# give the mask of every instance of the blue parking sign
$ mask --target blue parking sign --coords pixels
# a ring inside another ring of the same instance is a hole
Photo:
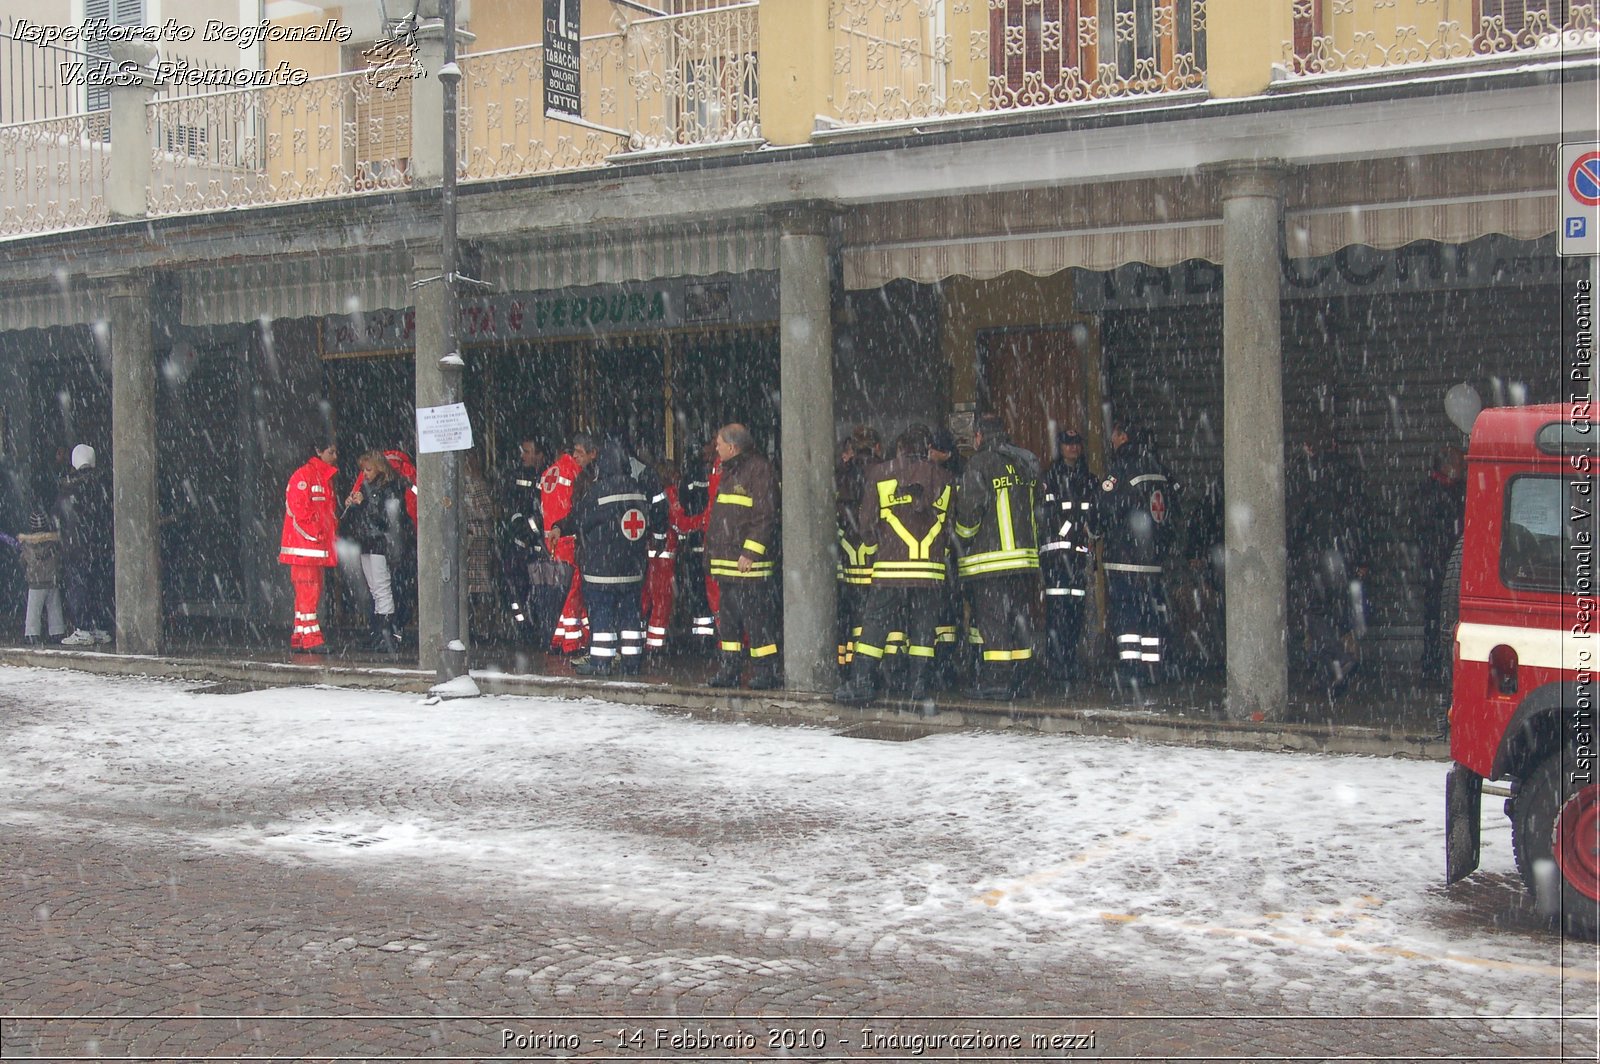
[[[1600,141],[1561,143],[1558,154],[1559,166],[1557,177],[1558,215],[1561,223],[1558,235],[1557,254],[1563,256],[1600,257]]]

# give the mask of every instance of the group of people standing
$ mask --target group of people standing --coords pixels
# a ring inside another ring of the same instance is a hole
[[[1009,701],[1037,676],[1065,693],[1085,678],[1083,640],[1095,568],[1104,572],[1112,681],[1131,695],[1170,679],[1173,620],[1166,587],[1170,566],[1187,540],[1189,561],[1220,594],[1221,502],[1217,491],[1199,499],[1185,536],[1179,536],[1180,486],[1135,420],[1112,420],[1105,472],[1091,469],[1079,431],[1061,430],[1049,466],[1011,441],[1002,419],[989,413],[976,419],[972,452],[964,459],[950,430],[911,425],[885,454],[878,434],[863,425],[841,444],[837,469],[839,701],[864,704],[893,683],[918,701],[956,685],[971,666],[971,698]],[[579,675],[635,674],[647,653],[665,648],[677,603],[692,637],[714,643],[719,662],[711,687],[739,686],[779,688],[778,478],[746,426],[729,423],[682,469],[636,457],[622,432],[577,435],[552,459],[539,439],[525,436],[497,500],[505,517],[498,552],[511,626],[522,640],[569,658]],[[289,479],[280,554],[296,590],[293,651],[326,654],[318,604],[340,532],[359,547],[375,648],[396,652],[415,585],[416,470],[403,451],[369,451],[359,458],[360,476],[339,509],[333,487],[337,448],[327,441]],[[1328,438],[1317,437],[1292,456],[1288,471],[1290,615],[1298,661],[1336,698],[1358,666],[1371,542],[1359,471]],[[1429,668],[1438,668],[1439,584],[1460,526],[1461,452],[1442,452],[1417,501]],[[487,570],[492,504],[483,497],[470,506],[469,552]],[[1036,640],[1035,612],[1045,624]]]
[[[1087,608],[1094,544],[1099,540],[1109,593],[1109,620],[1117,645],[1116,678],[1130,690],[1162,682],[1167,622],[1162,567],[1173,546],[1177,485],[1132,421],[1116,421],[1112,428],[1113,457],[1104,479],[1089,470],[1082,436],[1070,429],[1058,433],[1056,458],[1046,470],[1034,454],[1012,443],[1003,420],[994,414],[976,419],[973,454],[962,464],[949,431],[914,424],[895,441],[892,458],[879,454],[876,433],[859,428],[843,446],[837,481],[841,550],[839,612],[840,663],[846,677],[834,696],[845,703],[865,703],[877,696],[887,659],[905,655],[904,682],[916,702],[954,681],[963,613],[976,667],[969,697],[984,700],[1015,699],[1034,671],[1033,604],[1045,601],[1044,674],[1063,688],[1083,678],[1078,649]]]
[[[112,497],[106,474],[99,468],[94,447],[80,443],[70,450],[70,468],[56,480],[53,505],[35,501],[25,529],[13,536],[0,532],[0,540],[20,554],[27,588],[23,637],[29,645],[41,645],[47,640],[69,647],[87,647],[112,642],[114,558]]]
[[[374,650],[396,655],[403,637],[408,602],[415,589],[415,526],[417,511],[416,468],[407,454],[396,449],[367,451],[358,458],[359,473],[351,490],[340,504],[333,483],[337,473],[338,447],[331,439],[313,442],[311,456],[290,477],[285,490],[285,509],[278,560],[289,568],[294,594],[294,622],[290,642],[291,652],[320,655],[330,653],[321,618],[326,572],[339,564],[338,541],[342,526],[346,540],[359,549],[359,564],[370,601],[369,624]]]
[[[526,438],[519,445],[519,463],[507,476],[503,495],[508,512],[502,557],[514,622],[535,641],[548,639],[550,652],[571,657],[576,674],[594,676],[638,673],[645,653],[665,648],[676,599],[683,595],[694,637],[715,639],[722,660],[712,686],[735,686],[743,680],[746,656],[753,664],[749,679],[751,688],[776,688],[781,682],[777,667],[776,524],[778,493],[774,473],[745,425],[726,424],[682,474],[666,462],[652,467],[632,453],[624,433],[574,435],[569,450],[550,461],[538,439]]]

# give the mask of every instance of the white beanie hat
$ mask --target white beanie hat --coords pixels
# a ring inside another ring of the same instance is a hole
[[[76,470],[95,466],[96,457],[94,449],[86,444],[79,444],[74,447],[71,453],[71,466]]]

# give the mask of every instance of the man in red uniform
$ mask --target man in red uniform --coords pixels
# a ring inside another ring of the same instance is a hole
[[[544,473],[540,481],[543,528],[550,530],[571,513],[576,497],[575,485],[583,471],[597,455],[599,446],[592,435],[578,432],[573,438],[570,451],[562,455]],[[584,647],[587,618],[582,597],[581,575],[577,568],[575,535],[556,536],[547,531],[548,552],[553,560],[571,567],[572,573],[569,591],[551,640],[551,653],[574,654]]]
[[[321,629],[318,615],[326,570],[336,564],[334,548],[337,520],[332,482],[336,474],[337,448],[331,441],[319,441],[313,448],[313,456],[290,476],[286,489],[286,511],[281,538],[279,562],[289,566],[295,597],[295,620],[290,645],[292,652],[327,654],[328,650]]]
[[[664,650],[673,609],[676,560],[680,539],[677,525],[684,517],[679,501],[676,468],[669,462],[659,462],[654,470],[661,483],[669,521],[665,530],[654,537],[649,548],[646,575],[642,590],[642,614],[645,624],[644,650],[648,653]]]

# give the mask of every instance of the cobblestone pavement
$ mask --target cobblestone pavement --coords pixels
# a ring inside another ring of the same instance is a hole
[[[533,759],[507,774],[494,756],[463,756],[457,732],[442,736],[433,751],[397,756],[392,733],[415,726],[415,698],[381,721],[332,703],[337,718],[279,717],[189,695],[180,712],[154,712],[150,685],[29,681],[0,685],[0,1021],[0,1059],[130,1059],[694,1059],[1596,1060],[1594,948],[1559,941],[1536,926],[1503,874],[1482,877],[1444,908],[1473,948],[1450,960],[1353,938],[1348,953],[1213,920],[1167,938],[1159,917],[1104,913],[1064,948],[1045,921],[989,926],[962,906],[942,933],[914,934],[841,917],[819,896],[794,891],[730,917],[687,888],[636,884],[674,847],[699,848],[712,874],[740,874],[718,851],[753,854],[806,846],[831,831],[827,800],[793,777],[794,805],[765,807],[759,785],[742,795],[746,809],[711,817],[657,806],[645,787],[672,774],[601,728],[585,740],[604,748],[613,776],[562,781]],[[487,818],[555,822],[554,805],[581,824],[624,826],[638,837],[639,868],[583,865],[584,833],[548,832],[524,875],[507,874],[501,839],[466,844]],[[625,726],[697,729],[707,758],[766,756],[747,736],[782,730],[711,726],[610,710]],[[385,841],[352,828],[352,815],[377,809],[391,826],[424,825],[432,841],[377,860]],[[877,858],[873,823],[851,824],[844,844]],[[865,863],[860,891],[874,896],[893,870]],[[1514,948],[1498,954],[1480,948],[1483,921]],[[281,737],[309,727],[321,760]],[[578,748],[552,737],[553,762],[581,760]],[[300,825],[295,844],[271,845],[288,824]],[[90,694],[125,689],[120,706]],[[493,726],[516,707],[482,711]],[[219,754],[196,764],[208,741]]]

